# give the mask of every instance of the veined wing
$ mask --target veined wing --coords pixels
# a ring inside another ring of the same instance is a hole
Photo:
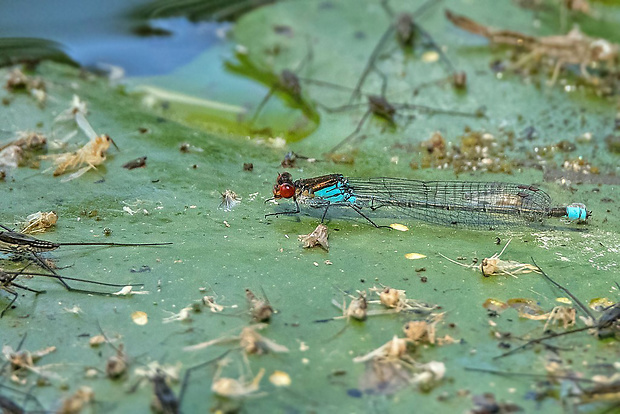
[[[516,225],[528,221],[540,220],[548,215],[551,200],[545,192],[534,187],[511,183],[452,181],[422,181],[382,177],[366,179],[348,178],[348,185],[359,203],[371,208],[390,207],[398,208],[404,214],[424,221],[448,225],[458,225],[467,227],[484,228]]]

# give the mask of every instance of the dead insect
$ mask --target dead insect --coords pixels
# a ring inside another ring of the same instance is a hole
[[[107,134],[99,135],[96,133],[83,115],[79,111],[75,116],[75,120],[80,128],[90,140],[90,141],[77,151],[41,157],[44,158],[52,158],[56,167],[53,175],[58,176],[64,174],[68,171],[77,169],[78,170],[60,181],[65,182],[70,181],[79,177],[91,169],[96,169],[97,166],[102,164],[106,159],[106,153],[112,143],[118,150],[118,148],[112,139]]]
[[[238,342],[240,347],[247,354],[255,354],[260,355],[268,353],[285,353],[289,351],[287,347],[280,345],[273,341],[259,334],[258,331],[268,326],[263,323],[243,327],[239,335],[233,336],[226,336],[205,342],[183,348],[186,351],[193,351],[207,348],[212,345],[221,344],[229,342]]]
[[[241,203],[242,198],[237,195],[234,191],[228,189],[223,193],[221,193],[221,202],[218,208],[223,208],[224,211],[230,211],[239,204]]]
[[[446,16],[455,26],[472,33],[481,35],[487,38],[493,43],[508,45],[525,49],[528,53],[512,66],[517,69],[545,57],[549,58],[554,61],[555,66],[549,84],[553,85],[557,79],[560,71],[565,65],[579,65],[583,77],[587,80],[591,80],[591,76],[588,72],[587,67],[598,63],[606,62],[611,64],[618,55],[620,46],[601,38],[596,39],[586,36],[576,26],[566,35],[559,35],[536,37],[509,30],[494,29],[480,24],[464,16],[457,15],[446,9]]]
[[[230,378],[221,376],[222,368],[227,365],[229,361],[227,359],[223,359],[217,363],[218,365],[211,388],[212,392],[221,397],[233,399],[240,399],[252,396],[258,396],[260,382],[265,373],[265,369],[261,368],[255,377],[250,381],[246,380],[245,375],[242,373],[239,379]],[[250,376],[252,375],[248,365],[247,370]]]
[[[26,218],[27,222],[24,225],[21,230],[22,233],[41,233],[47,231],[45,230],[56,225],[58,218],[56,211],[44,212],[39,211],[30,215]]]
[[[95,394],[92,388],[87,386],[81,386],[76,390],[74,394],[65,399],[56,414],[77,414],[81,413],[85,406],[93,402]]]
[[[121,167],[130,170],[138,168],[142,168],[146,167],[146,163],[147,157],[145,156],[133,160],[128,162]]]
[[[465,265],[447,257],[439,252],[439,255],[453,263],[464,267],[481,270],[483,276],[488,277],[498,275],[507,275],[516,278],[518,274],[536,273],[540,273],[537,266],[510,260],[502,260],[500,258],[512,240],[510,238],[499,254],[495,253],[491,257],[483,259],[480,264]]]
[[[414,299],[407,298],[405,290],[401,290],[386,286],[380,288],[374,287],[369,290],[375,293],[379,296],[379,302],[386,308],[395,310],[397,312],[410,312],[418,314],[430,314],[433,310],[439,308],[435,305],[430,305]],[[375,301],[368,301],[368,303],[377,303],[376,299]]]
[[[257,322],[261,322],[268,323],[274,313],[274,310],[270,304],[269,300],[267,299],[264,290],[263,292],[264,298],[258,298],[251,290],[246,288],[245,290],[246,298],[250,306],[250,311],[253,321]]]

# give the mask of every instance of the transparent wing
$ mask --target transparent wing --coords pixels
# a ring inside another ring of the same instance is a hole
[[[535,187],[511,183],[454,181],[422,181],[392,178],[380,178],[360,179],[348,178],[348,186],[356,198],[356,204],[373,209],[384,207],[396,208],[404,214],[424,221],[441,224],[478,228],[493,228],[521,224],[525,222],[539,221],[548,215],[551,200],[545,192]]]
[[[87,120],[82,113],[78,112],[75,116],[75,119],[80,129],[85,133],[87,137],[91,140],[95,139],[97,136],[96,132],[93,129],[90,124]]]

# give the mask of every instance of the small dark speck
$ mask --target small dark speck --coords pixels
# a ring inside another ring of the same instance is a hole
[[[496,237],[495,242],[496,246],[497,245],[501,244],[501,239],[498,237]]]
[[[358,389],[351,389],[347,390],[347,395],[354,398],[361,398],[362,396],[362,392]]]
[[[426,283],[428,280],[426,276],[424,276],[420,278],[420,280],[422,283]]]
[[[360,31],[356,31],[354,34],[354,38],[357,39],[362,40],[366,38],[366,34],[364,32]]]
[[[103,178],[99,180],[94,182],[96,184],[100,184],[105,182],[105,179]]]
[[[363,279],[360,279],[361,284],[362,283],[365,283],[365,279],[361,278]]]
[[[83,334],[79,334],[78,337],[79,338],[88,337],[92,336],[88,333],[81,333]]]
[[[132,273],[139,273],[150,272],[151,270],[151,268],[150,267],[146,265],[142,265],[139,269],[133,268],[129,271]]]
[[[424,267],[419,268],[415,269],[415,272],[425,272],[426,270],[426,268]]]
[[[158,179],[154,180],[151,180],[152,183],[157,183],[161,181]]]
[[[613,203],[614,201],[613,199],[609,198],[605,197],[607,198],[603,198],[602,197],[601,202],[608,203]]]
[[[499,348],[507,349],[511,348],[511,344],[509,343],[504,342],[500,342],[498,345]]]

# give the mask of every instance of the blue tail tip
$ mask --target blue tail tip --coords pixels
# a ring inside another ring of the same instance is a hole
[[[566,208],[567,217],[572,220],[586,220],[590,215],[586,208],[584,204],[575,203],[570,205]]]

